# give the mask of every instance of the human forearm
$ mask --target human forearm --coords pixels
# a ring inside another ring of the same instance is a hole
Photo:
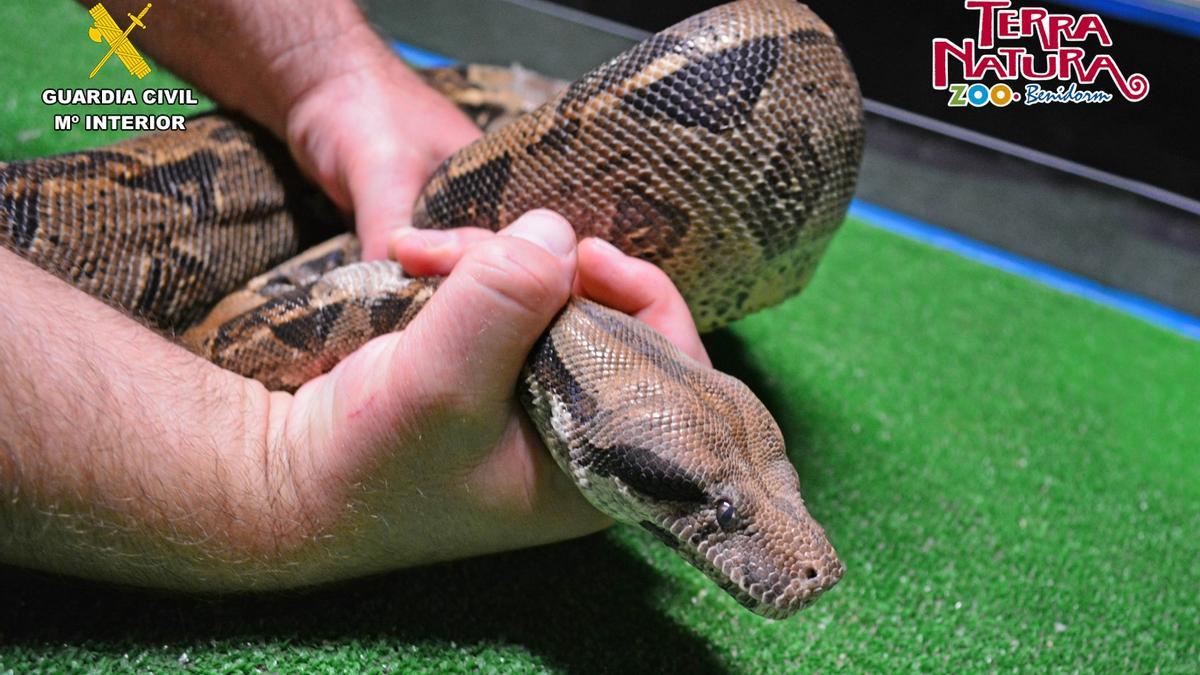
[[[250,587],[272,575],[278,550],[272,539],[280,511],[264,507],[265,496],[279,493],[280,472],[263,470],[274,459],[264,450],[266,395],[248,382],[205,363],[124,316],[0,249],[0,279],[4,279],[5,311],[0,314],[0,561],[134,584],[189,588]]]

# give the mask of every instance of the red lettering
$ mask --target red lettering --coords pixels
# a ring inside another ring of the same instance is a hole
[[[1065,47],[1058,50],[1058,74],[1059,78],[1064,80],[1071,79],[1071,71],[1074,70],[1082,79],[1083,71],[1082,60],[1085,55],[1085,50],[1075,47]],[[1081,80],[1082,83],[1088,83],[1092,80]]]
[[[1050,14],[1048,17],[1048,36],[1043,36],[1042,45],[1043,49],[1049,50],[1058,48],[1060,43],[1060,35],[1065,33],[1069,34],[1070,29],[1074,22],[1074,18],[1069,15]]]
[[[1048,15],[1047,11],[1042,8],[1022,8],[1020,15],[1021,19],[1021,35],[1026,36],[1033,36],[1036,29],[1040,34],[1039,39],[1043,45],[1048,39],[1044,29],[1046,25],[1042,22]]]
[[[1096,56],[1091,62],[1088,67],[1080,73],[1080,83],[1090,84],[1095,81],[1101,71],[1108,72],[1115,82],[1119,82],[1122,78],[1120,76],[1119,69],[1110,55],[1104,54]]]
[[[1080,18],[1074,29],[1071,39],[1078,41],[1086,40],[1088,36],[1094,34],[1103,46],[1111,46],[1113,43],[1111,38],[1101,17],[1095,14],[1084,14]]]
[[[1020,37],[1019,31],[1015,32],[1013,29],[1019,25],[1017,20],[1019,12],[1012,10],[1001,10],[996,13],[996,37],[999,39],[1011,39]]]
[[[992,71],[998,79],[1006,79],[1003,62],[999,56],[992,54],[979,55],[978,61],[971,68],[964,72],[965,79],[982,79],[987,71]]]
[[[994,46],[995,31],[994,26],[994,10],[1010,7],[1010,0],[965,0],[964,5],[967,10],[980,10],[978,35],[979,47],[985,49]]]
[[[972,39],[964,39],[963,44],[959,47],[949,40],[942,38],[936,38],[932,41],[933,51],[933,87],[939,90],[948,88],[948,75],[949,61],[952,57],[963,64],[965,72],[967,63],[974,61],[974,49],[975,45]]]
[[[1037,55],[1026,53],[1021,55],[1021,73],[1024,78],[1035,81],[1055,79],[1057,75],[1057,69],[1053,53],[1046,55],[1046,67],[1044,71],[1039,72],[1036,68]]]
[[[1020,70],[1021,55],[1025,53],[1025,48],[1000,48],[996,51],[1005,58],[1004,70],[1008,74],[1006,79],[1011,79],[1016,77]]]

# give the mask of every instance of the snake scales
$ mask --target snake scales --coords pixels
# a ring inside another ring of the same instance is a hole
[[[801,291],[845,213],[862,156],[862,108],[855,76],[831,30],[807,8],[790,0],[744,0],[707,11],[664,31],[593,71],[536,110],[510,121],[444,163],[415,204],[416,227],[502,226],[534,206],[559,210],[583,236],[598,236],[665,269],[683,293],[701,330],[709,330]],[[395,262],[359,262],[357,242],[349,234],[312,246],[338,229],[335,213],[300,176],[277,143],[244,121],[217,114],[192,119],[187,131],[147,135],[106,148],[0,165],[0,244],[182,341],[197,354],[273,387],[293,390],[374,336],[404,327],[436,289],[437,279],[408,279]],[[642,525],[756,613],[778,618],[800,609],[838,581],[843,569],[820,526],[807,513],[778,428],[762,404],[738,381],[693,362],[647,326],[583,299],[570,301],[529,355],[520,388],[525,406],[553,456],[591,502],[613,518]],[[484,119],[503,109],[463,80],[465,70],[428,72],[428,79]]]

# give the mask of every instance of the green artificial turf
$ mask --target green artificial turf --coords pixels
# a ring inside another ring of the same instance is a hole
[[[280,596],[218,599],[183,597],[113,588],[0,568],[0,670],[253,672],[340,671],[782,672],[800,670],[1075,670],[1195,672],[1200,661],[1200,451],[1200,344],[1107,309],[853,221],[838,236],[809,291],[779,308],[756,315],[708,340],[716,362],[746,380],[778,416],[813,514],[823,522],[849,570],[841,584],[800,616],[775,623],[752,616],[639,529],[623,527],[575,542],[398,573],[329,588]],[[67,3],[7,3],[0,10],[0,43],[6,46],[0,98],[0,160],[103,144],[108,136],[53,132],[39,93],[46,86],[82,86],[97,56],[83,11]],[[127,86],[134,81],[110,63],[101,86]],[[170,86],[169,78],[155,71],[143,85]]]

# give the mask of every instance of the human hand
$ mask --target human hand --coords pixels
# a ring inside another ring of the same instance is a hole
[[[333,75],[305,90],[289,108],[286,126],[287,144],[300,165],[341,208],[354,214],[355,226],[365,259],[377,259],[385,256],[391,231],[410,225],[412,206],[425,182],[443,160],[481,135],[479,129],[458,110],[389,53],[365,61],[358,69]]]
[[[374,339],[327,374],[301,387],[294,395],[270,393],[268,459],[286,469],[297,512],[273,522],[296,524],[293,532],[276,532],[284,549],[320,538],[332,554],[314,572],[318,581],[556,541],[598,530],[610,522],[588,504],[543,447],[517,400],[517,379],[530,348],[574,291],[645,320],[699,361],[708,362],[686,305],[665,274],[650,264],[627,256],[600,240],[589,239],[576,246],[574,233],[564,219],[548,211],[530,212],[499,234],[473,229],[403,232],[392,240],[391,251],[413,275],[450,275],[406,330]]]

